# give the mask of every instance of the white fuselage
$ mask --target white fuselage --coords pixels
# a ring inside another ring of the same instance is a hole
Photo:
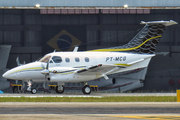
[[[41,82],[45,81],[54,82],[64,82],[62,83],[71,82],[83,82],[92,80],[98,78],[103,77],[103,74],[109,75],[115,73],[127,71],[139,68],[143,68],[148,66],[150,59],[155,55],[143,54],[124,53],[120,52],[53,52],[55,53],[50,53],[45,56],[50,56],[48,68],[50,72],[47,76],[41,73],[46,68],[47,64],[46,62],[37,61],[25,65],[19,66],[10,70],[3,74],[3,77],[10,79],[19,80],[31,80],[34,82]],[[102,70],[95,69],[97,70],[95,71],[88,72],[85,74],[79,74],[75,71],[87,68],[95,65],[99,65],[100,64],[105,65]],[[58,59],[53,58],[53,56],[57,56],[61,57],[61,61],[56,60]],[[106,65],[107,67],[109,69],[106,69]],[[111,69],[112,66],[112,71]]]

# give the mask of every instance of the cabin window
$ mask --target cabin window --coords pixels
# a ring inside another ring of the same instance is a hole
[[[78,57],[76,57],[75,60],[77,62],[79,62],[80,61]]]
[[[45,56],[39,60],[39,62],[43,62],[47,63],[51,57],[50,55],[47,55]]]
[[[85,62],[89,62],[89,58],[87,57],[85,57]]]
[[[65,60],[68,64],[70,61],[70,59],[69,58],[65,58]]]
[[[52,59],[55,63],[61,63],[62,62],[62,58],[58,56],[53,56]]]

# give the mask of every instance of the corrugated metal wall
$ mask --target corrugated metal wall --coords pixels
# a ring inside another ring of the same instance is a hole
[[[14,47],[39,46],[39,48],[42,42],[43,42],[41,34],[41,26],[44,25],[87,25],[87,31],[86,33],[87,37],[88,49],[94,48],[94,46],[112,46],[121,44],[129,41],[142,26],[139,25],[140,21],[163,20],[167,20],[174,19],[179,22],[178,15],[180,10],[151,10],[151,14],[101,14],[103,13],[97,14],[58,14],[40,14],[40,10],[32,10],[10,9],[0,9],[0,25],[3,27],[0,30],[0,44],[10,44],[12,43]],[[167,29],[169,34],[165,34],[163,38],[165,39],[161,42],[169,42],[170,37],[173,35],[175,36],[172,42],[175,45],[179,43],[178,41],[179,35],[177,30],[172,31],[172,29]],[[96,40],[98,42],[92,42]]]

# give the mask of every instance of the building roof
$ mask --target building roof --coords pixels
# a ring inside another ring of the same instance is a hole
[[[10,8],[23,9],[38,9],[36,8],[43,9],[53,9],[58,8],[62,9],[63,8],[65,9],[70,8],[77,9],[81,8],[87,9],[85,8],[91,9],[91,8],[95,9],[95,8],[99,9],[103,8],[114,9],[123,9],[124,7],[124,5],[128,5],[128,9],[139,9],[143,8],[154,9],[178,9],[180,8],[180,4],[179,0],[1,0],[0,3],[0,8],[7,8],[12,9]],[[36,6],[36,4],[38,4],[41,6]]]

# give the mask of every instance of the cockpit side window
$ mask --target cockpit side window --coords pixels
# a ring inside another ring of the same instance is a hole
[[[58,56],[53,56],[52,59],[55,63],[61,63],[62,62],[62,58]]]
[[[50,55],[47,55],[45,56],[39,60],[39,62],[43,62],[47,63],[51,57]]]

